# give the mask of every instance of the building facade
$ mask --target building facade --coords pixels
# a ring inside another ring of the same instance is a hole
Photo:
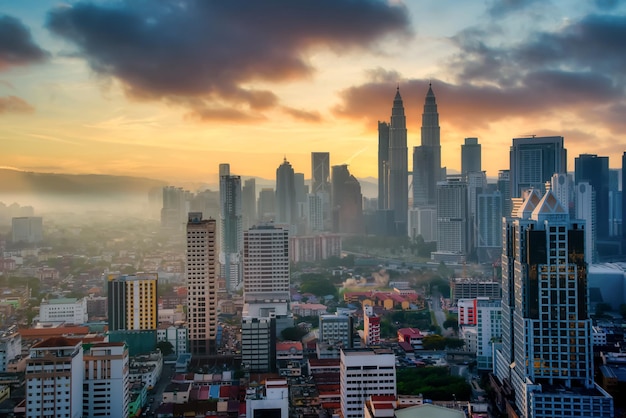
[[[346,418],[363,418],[365,403],[371,395],[387,395],[396,396],[396,380],[395,357],[393,351],[386,349],[342,349],[340,357],[340,393],[341,417]]]
[[[129,351],[124,343],[98,343],[85,347],[83,355],[84,367],[83,398],[83,412],[86,417],[102,417],[109,418],[126,417],[129,413],[130,394],[129,367]]]
[[[437,197],[437,182],[442,180],[440,132],[439,117],[435,95],[432,89],[432,85],[430,85],[426,96],[422,117],[421,136],[421,146],[414,147],[413,158],[413,206],[435,206]]]
[[[188,311],[187,320],[189,332],[189,349],[192,355],[208,355],[216,352],[217,332],[217,276],[216,265],[217,261],[216,252],[216,221],[212,219],[202,219],[202,213],[193,212],[189,214],[186,230],[187,240],[186,258],[187,298]]]
[[[407,236],[408,196],[408,159],[407,136],[406,119],[403,102],[398,88],[394,98],[391,117],[389,127],[389,148],[388,171],[388,209],[392,210],[394,214],[395,230],[395,235],[402,236]]]
[[[87,304],[87,299],[85,298],[78,299],[74,298],[62,298],[60,299],[52,299],[42,302],[40,306],[39,320],[42,322],[65,322],[71,324],[80,325],[88,321]]]
[[[158,277],[157,273],[138,273],[134,275],[127,275],[111,274],[107,275],[108,307],[108,322],[110,331],[127,330],[156,330],[158,323],[158,304],[157,293]]]
[[[47,339],[37,343],[30,348],[25,372],[26,390],[26,417],[51,418],[82,418],[84,414],[83,407],[83,385],[84,369],[82,340],[61,337]]]
[[[513,138],[510,153],[510,186],[511,198],[523,197],[523,190],[534,189],[544,193],[546,184],[555,173],[567,173],[567,152],[564,146],[564,138],[560,136],[542,137],[533,136],[525,138]]]
[[[227,291],[231,292],[236,290],[241,284],[242,278],[241,261],[243,242],[243,225],[241,180],[240,176],[230,175],[229,169],[227,174],[225,173],[220,176],[220,243],[219,260],[221,277],[225,278]],[[228,164],[223,164],[219,167],[226,166]]]
[[[587,265],[585,261],[585,230],[583,221],[571,220],[568,212],[550,190],[542,198],[538,191],[534,191],[526,199],[518,210],[516,217],[508,219],[503,223],[502,284],[502,345],[496,352],[495,372],[500,386],[512,387],[513,395],[509,401],[521,418],[572,417],[572,410],[585,417],[613,417],[613,399],[594,382],[593,356],[591,333],[592,322],[589,315],[589,292],[587,282]]]

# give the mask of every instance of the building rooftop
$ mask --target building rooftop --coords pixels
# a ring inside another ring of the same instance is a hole
[[[73,347],[77,345],[82,343],[82,339],[75,338],[57,337],[52,337],[37,343],[32,346],[33,349],[40,348],[66,347]]]

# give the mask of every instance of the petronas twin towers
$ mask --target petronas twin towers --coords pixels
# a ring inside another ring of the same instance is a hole
[[[409,194],[408,173],[408,156],[406,118],[402,98],[398,87],[393,103],[391,118],[390,122],[379,122],[378,126],[379,132],[378,172],[379,176],[378,209],[382,211],[387,211],[387,219],[392,218],[388,224],[391,230],[386,232],[392,235],[407,236],[408,198]],[[412,194],[414,207],[427,206],[434,206],[436,202],[436,184],[442,177],[440,135],[439,118],[434,92],[429,84],[422,115],[421,146],[414,147],[413,160],[413,171]]]

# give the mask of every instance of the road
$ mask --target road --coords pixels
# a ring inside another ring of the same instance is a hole
[[[162,370],[161,377],[153,389],[149,392],[148,396],[148,400],[147,404],[150,408],[149,412],[146,413],[147,416],[154,416],[154,413],[161,403],[163,398],[163,393],[165,389],[170,382],[174,374],[174,370],[175,366],[171,364],[164,364]]]
[[[442,328],[442,335],[446,336],[445,335],[445,330],[443,329],[443,325],[446,319],[446,313],[442,310],[441,295],[439,291],[436,286],[433,286],[431,294],[431,298],[429,302],[429,309],[433,310],[435,320],[437,323],[432,325],[436,325]]]

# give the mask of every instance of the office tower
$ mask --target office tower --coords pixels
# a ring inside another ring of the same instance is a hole
[[[188,294],[187,299],[188,308],[187,317],[190,351],[192,355],[202,355],[213,354],[216,350],[217,328],[217,286],[216,257],[216,221],[212,219],[202,219],[202,213],[191,212],[188,216],[187,229],[186,270]]]
[[[270,224],[262,224],[254,227],[244,232],[244,306],[242,314],[242,361],[252,371],[265,372],[275,370],[275,348],[276,338],[284,329],[293,325],[293,318],[289,313],[290,289],[290,262],[289,231],[287,227]]]
[[[83,410],[86,417],[106,417],[110,418],[127,417],[129,412],[130,395],[129,366],[129,354],[128,347],[123,343],[113,343],[104,342],[85,345],[83,354],[84,368],[85,373],[83,387]]]
[[[255,372],[270,372],[275,370],[276,366],[276,344],[277,340],[276,317],[261,317],[245,316],[242,318],[241,333],[241,363],[246,371]]]
[[[597,256],[596,245],[597,233],[597,215],[595,201],[596,203],[596,194],[594,188],[587,182],[579,182],[575,188],[575,218],[585,221],[585,261],[589,264],[595,263]]]
[[[333,231],[339,233],[358,234],[362,234],[364,230],[361,187],[357,179],[348,171],[348,165],[344,165],[332,166],[332,198],[331,198],[333,214]]]
[[[512,207],[511,196],[510,170],[499,170],[497,184],[497,188],[500,192],[502,196],[502,212],[505,217],[511,216]]]
[[[476,353],[477,369],[486,371],[493,369],[493,342],[500,340],[502,331],[501,308],[501,300],[484,297],[469,299],[459,299],[457,303],[458,311],[459,337],[465,341],[465,349]]]
[[[422,116],[421,139],[421,146],[414,147],[413,160],[413,206],[436,205],[437,196],[437,182],[446,178],[442,177],[441,156],[440,135],[439,118],[435,96],[432,89],[432,85],[429,84],[429,89],[425,99],[424,110]]]
[[[331,257],[341,257],[341,236],[337,234],[318,234],[306,236],[290,237],[290,249],[291,261],[295,263],[302,262],[309,262],[313,263],[325,260]]]
[[[309,231],[321,231],[324,229],[323,214],[323,201],[320,195],[316,194],[310,194],[307,196],[308,204],[308,224],[307,226]]]
[[[437,261],[455,261],[461,263],[464,261],[470,250],[469,232],[469,211],[467,187],[467,183],[460,177],[449,177],[446,181],[439,182],[437,186],[437,252],[433,254]]]
[[[322,228],[317,230],[330,230],[332,220],[331,219],[331,205],[330,201],[331,197],[330,166],[330,156],[328,152],[311,152],[311,168],[312,166],[311,189],[310,194],[318,196],[321,204],[321,210]],[[308,216],[311,216],[310,211]]]
[[[325,192],[330,195],[330,154],[327,152],[311,152],[311,166],[312,170],[311,185],[311,194],[315,194],[321,192]]]
[[[575,179],[576,185],[582,182],[586,182],[593,187],[595,194],[596,232],[596,240],[605,240],[609,238],[609,157],[602,157],[592,154],[580,154],[575,160]]]
[[[409,210],[409,237],[412,239],[416,239],[420,235],[425,242],[437,242],[437,216],[436,207],[423,206],[425,207],[414,207]]]
[[[625,226],[626,218],[626,150],[622,156],[621,182],[622,187],[621,194],[621,198],[622,222],[621,226],[622,244],[622,254],[626,253],[626,224]]]
[[[363,341],[365,346],[379,345],[381,341],[380,338],[380,317],[374,313],[373,306],[369,305],[363,305],[363,318],[364,322]]]
[[[158,302],[157,293],[158,275],[154,273],[138,273],[134,275],[109,274],[107,278],[108,310],[108,325],[110,331],[125,330],[156,330],[158,323],[158,314],[157,310]]]
[[[84,370],[82,340],[75,338],[55,337],[38,342],[31,347],[26,362],[25,380],[26,384],[26,417],[48,418],[83,418],[83,382]]]
[[[540,197],[540,191],[534,190],[525,200],[515,216],[504,221],[503,229],[502,280],[502,345],[496,352],[496,388],[508,388],[513,390],[513,403],[521,418],[571,417],[574,410],[580,417],[613,417],[613,399],[594,383],[593,355],[591,334],[592,322],[589,316],[589,294],[587,282],[587,266],[585,262],[585,232],[583,221],[573,220],[551,191]]]
[[[295,174],[293,169],[289,162],[285,158],[283,162],[276,171],[276,215],[275,222],[280,224],[291,225],[296,225],[296,203]]]
[[[389,209],[388,205],[389,201],[388,186],[389,143],[389,134],[390,128],[388,123],[379,121],[378,124],[378,210],[384,210]]]
[[[566,173],[556,173],[552,176],[551,181],[550,188],[564,208],[566,208],[571,215],[574,215],[574,184],[572,176]]]
[[[183,213],[183,221],[178,225],[183,225],[179,228],[182,230],[185,226],[187,221],[188,212],[201,212],[206,219],[210,218],[219,219],[221,211],[220,204],[220,191],[206,190],[200,191],[191,196],[188,207]]]
[[[481,144],[478,143],[478,138],[465,138],[465,143],[461,147],[461,173],[466,174],[472,172],[481,172]]]
[[[503,213],[502,209],[503,203],[502,194],[497,190],[492,193],[481,193],[477,195],[476,226],[476,249],[478,260],[482,263],[499,261],[502,245],[502,233],[501,228]]]
[[[555,173],[567,173],[567,153],[564,147],[564,140],[563,136],[539,137],[513,138],[510,150],[510,185],[511,198],[521,197],[523,190],[532,188],[544,193],[546,184]]]
[[[352,348],[353,342],[353,317],[349,315],[341,315],[335,314],[333,315],[321,315],[319,318],[319,341],[324,343],[333,344],[340,344],[344,348]]]
[[[182,231],[189,208],[189,201],[191,198],[191,193],[179,187],[168,186],[163,187],[162,194],[161,227],[175,231]]]
[[[295,214],[294,223],[295,227],[293,230],[294,234],[303,235],[306,233],[308,224],[308,195],[309,189],[305,182],[305,177],[304,173],[294,173],[295,199]]]
[[[12,217],[12,242],[15,243],[28,243],[26,244],[38,243],[43,240],[43,234],[42,217]]]
[[[276,195],[274,190],[270,188],[262,188],[259,194],[258,203],[257,220],[260,222],[269,222],[275,220],[276,206]]]
[[[240,286],[242,278],[241,265],[241,255],[243,247],[243,230],[242,199],[241,180],[240,176],[225,174],[220,177],[220,244],[219,259],[221,276],[226,280],[226,288],[228,292],[234,291]],[[225,164],[220,165],[221,170],[225,165]]]
[[[245,230],[253,226],[257,221],[256,183],[255,178],[251,178],[246,180],[245,179],[242,189],[242,229]]]
[[[290,281],[290,266],[289,229],[284,226],[269,224],[260,224],[244,232],[244,303],[250,304],[257,303],[263,303],[267,300],[276,301],[283,303],[288,303],[290,299],[289,285]]]
[[[467,184],[468,202],[468,239],[469,245],[468,250],[468,254],[473,253],[477,245],[478,234],[477,227],[477,195],[487,191],[487,181],[486,172],[479,171],[477,172],[469,172],[462,175]]]
[[[609,172],[609,236],[614,237],[618,237],[622,220],[621,215],[621,192],[619,187],[620,171],[619,169],[610,169]]]
[[[395,356],[392,350],[386,349],[342,349],[340,359],[340,393],[341,417],[346,418],[363,418],[365,401],[372,395],[387,395],[396,396],[396,379]]]
[[[389,132],[388,191],[388,208],[393,211],[396,226],[395,234],[399,236],[407,236],[408,200],[408,162],[406,118],[402,99],[398,87],[393,103]]]

